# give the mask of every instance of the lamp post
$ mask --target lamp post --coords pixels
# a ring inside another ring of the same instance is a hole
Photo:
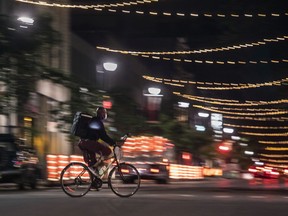
[[[116,70],[118,66],[116,63],[110,62],[103,62],[105,63],[96,66],[96,80],[98,83],[100,87],[101,85],[102,90],[108,90],[106,89],[110,87],[107,85],[106,81],[110,82],[110,79],[106,80],[108,79],[105,77],[109,76],[109,72],[111,72],[116,71]]]
[[[160,109],[161,101],[163,96],[161,93],[161,89],[156,87],[149,87],[148,89],[148,93],[144,93],[143,95],[146,96],[147,100],[147,107],[146,105],[148,121],[157,121],[158,119],[158,113]]]

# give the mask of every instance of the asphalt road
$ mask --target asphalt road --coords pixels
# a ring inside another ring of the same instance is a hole
[[[0,186],[0,216],[14,216],[23,215],[28,216],[69,215],[73,216],[84,215],[119,216],[165,216],[191,215],[204,216],[256,216],[283,216],[288,214],[288,191],[286,185],[279,185],[276,181],[264,182],[246,182],[235,180],[218,179],[210,181],[174,182],[168,185],[159,185],[147,182],[143,183],[141,189],[133,197],[127,198],[121,198],[112,193],[105,185],[101,191],[92,191],[82,198],[71,198],[64,194],[59,187],[54,187],[50,188],[44,187],[34,190],[19,191],[8,187]]]

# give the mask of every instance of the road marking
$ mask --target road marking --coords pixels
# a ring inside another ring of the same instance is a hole
[[[233,196],[227,195],[216,195],[213,197],[218,198],[231,198]]]
[[[264,199],[268,197],[263,196],[249,196],[250,198],[257,199]]]
[[[195,195],[189,194],[181,194],[178,196],[187,197],[195,197]]]

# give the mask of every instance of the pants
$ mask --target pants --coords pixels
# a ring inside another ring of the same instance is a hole
[[[93,140],[81,140],[78,144],[79,148],[82,150],[83,154],[84,161],[89,165],[87,166],[93,166],[96,162],[96,153],[105,157],[108,157],[112,152],[110,148],[106,145]]]

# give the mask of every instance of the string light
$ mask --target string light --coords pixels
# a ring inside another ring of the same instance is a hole
[[[148,58],[151,56],[151,57],[155,55],[159,56],[160,55],[186,55],[195,54],[208,53],[226,51],[247,48],[256,46],[267,45],[267,43],[271,43],[280,42],[284,41],[288,39],[287,35],[283,36],[281,36],[273,38],[267,39],[263,39],[259,41],[250,43],[244,43],[242,44],[229,46],[217,48],[203,49],[196,50],[178,51],[138,51],[124,50],[114,49],[102,46],[96,46],[97,49],[109,52],[117,53],[122,54],[127,54],[136,56],[140,56]],[[194,60],[195,63],[203,63],[203,61],[201,60]],[[163,58],[163,60],[175,60],[172,58]],[[248,62],[244,62],[240,61],[237,63],[241,64],[245,64]],[[220,64],[224,64],[224,62],[217,61],[215,62]],[[186,59],[185,62],[190,62],[193,60],[190,60]],[[287,60],[283,59],[282,61],[287,63]],[[233,62],[229,60],[229,64],[233,64]],[[275,64],[277,61],[281,61],[276,59]],[[263,63],[267,63],[264,61],[260,62]]]
[[[281,158],[288,157],[288,154],[282,154],[284,155],[278,154],[274,155],[276,154],[265,154],[261,153],[258,155],[265,157],[277,158]]]
[[[282,165],[284,164],[280,165],[276,165],[272,163],[266,163],[267,166],[275,167],[276,168],[280,168],[284,169],[288,167],[288,165]]]
[[[220,111],[222,110],[235,111],[256,112],[281,112],[285,110],[282,109],[271,109],[273,108],[268,109],[254,108],[238,108],[222,107],[211,107],[209,108],[220,110]]]
[[[266,147],[265,150],[272,151],[288,151],[288,147]]]
[[[257,17],[258,18],[267,18],[271,17],[275,18],[283,16],[288,16],[288,12],[281,13],[277,13],[273,12],[269,13],[257,13],[253,14],[247,13],[239,14],[231,13],[227,14],[219,13],[195,13],[173,12],[163,11],[165,12],[149,11],[142,11],[135,9],[137,10],[129,10],[130,15],[131,14],[138,14],[143,15],[160,16],[169,17],[173,16],[184,17],[192,17],[196,18],[200,17],[215,18],[222,18],[220,19],[227,18],[249,18],[249,19]],[[74,7],[75,5],[64,4],[56,3],[48,3],[44,1],[22,0],[16,0],[16,1],[24,3],[38,5],[42,6],[46,6],[73,8],[87,9],[96,8],[94,7],[89,7],[92,5],[76,5],[79,7]],[[150,3],[157,0],[153,0],[149,1],[147,0],[142,0],[144,1],[139,1],[119,3],[109,4],[104,4],[103,9],[100,10],[102,11],[107,7],[106,5],[117,7],[129,5],[136,5],[140,2],[142,4],[146,2]],[[118,9],[111,11],[107,9],[108,12],[115,12],[126,13],[122,10]]]
[[[186,94],[182,94],[179,92],[173,92],[173,94],[187,99],[205,103],[216,104],[216,105],[235,106],[251,106],[268,105],[277,104],[288,103],[288,101],[287,99],[283,99],[271,101],[245,101],[245,103],[241,103],[237,100],[232,100],[215,98],[203,97],[195,96]]]
[[[240,134],[252,136],[262,136],[260,137],[265,136],[286,136],[284,137],[288,136],[288,132],[280,133],[262,133],[246,132],[239,132]]]
[[[240,125],[230,124],[224,123],[223,125],[227,127],[238,128],[253,129],[262,129],[267,130],[265,129],[269,130],[273,129],[277,130],[282,129],[286,129],[287,131],[288,127],[288,126],[281,126],[277,127],[267,126],[260,126],[244,125]],[[287,143],[288,145],[288,142]]]
[[[54,1],[53,3],[49,3],[45,1],[41,1],[25,0],[15,0],[22,3],[37,5],[40,6],[56,7],[63,8],[69,8],[88,9],[94,9],[98,11],[102,11],[105,8],[111,8],[124,7],[137,5],[141,4],[145,4],[149,3],[158,2],[158,0],[146,0],[140,1],[142,0],[132,1],[120,2],[101,4],[96,4],[87,5],[89,4],[83,5],[80,4],[76,5],[56,3]],[[113,12],[113,11],[108,10],[108,11]],[[124,13],[125,13],[125,11],[121,11]]]
[[[271,115],[279,115],[288,114],[288,111],[284,111],[262,112],[255,113],[249,112],[232,112],[221,110],[220,110],[217,108],[206,107],[198,105],[193,105],[193,107],[200,109],[206,110],[209,111],[218,113],[234,115],[249,116],[255,116],[262,115],[260,116]]]
[[[252,61],[252,60],[247,61],[241,60],[243,61],[234,61],[230,60],[226,61],[212,60],[207,60],[191,59],[173,58],[162,57],[158,56],[146,55],[134,55],[137,56],[144,57],[159,60],[172,61],[186,63],[204,64],[223,65],[241,65],[254,64],[252,65],[261,64],[275,64],[288,63],[288,59],[281,59],[275,60],[277,59],[269,60],[261,60],[255,61],[257,60]]]
[[[288,160],[280,160],[270,159],[264,158],[260,158],[261,161],[266,161],[272,163],[288,163]]]
[[[259,141],[258,142],[258,143],[263,144],[288,144],[288,141],[265,141],[261,140]]]
[[[239,90],[243,89],[256,88],[266,86],[280,86],[284,83],[288,81],[288,78],[284,78],[280,80],[278,80],[262,83],[222,83],[216,82],[196,81],[180,80],[174,79],[170,79],[155,77],[144,75],[142,77],[147,80],[154,82],[161,83],[168,85],[180,87],[185,87],[185,85],[195,85],[197,89],[208,90]]]
[[[236,116],[232,116],[224,115],[223,118],[225,119],[242,120],[260,121],[266,121],[264,122],[271,121],[282,122],[286,122],[288,119],[287,117],[262,117],[258,118],[260,117],[254,118],[256,117],[240,116],[242,117]]]

